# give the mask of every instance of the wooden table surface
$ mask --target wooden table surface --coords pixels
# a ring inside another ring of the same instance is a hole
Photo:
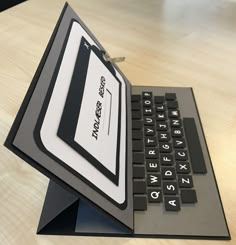
[[[0,188],[0,244],[6,245],[11,244],[23,245],[40,244],[94,244],[112,244],[116,245],[131,244],[164,244],[236,244],[236,95],[236,1],[224,0],[151,0],[147,1],[141,0],[104,0],[100,1],[92,0],[74,0],[68,1],[105,47],[112,56],[126,56],[126,62],[119,65],[132,84],[139,84],[165,86],[192,86],[194,90],[215,172],[232,238],[231,242],[164,239],[111,238],[40,236],[35,234],[48,182],[47,178],[35,170],[2,146],[8,132],[26,92],[58,18],[64,4],[62,0],[31,0],[0,13]]]

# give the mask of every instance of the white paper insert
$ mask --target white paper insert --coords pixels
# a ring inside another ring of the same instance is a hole
[[[118,123],[119,87],[119,83],[116,79],[100,60],[93,51],[91,51],[89,61],[86,80],[81,107],[74,140],[79,144],[94,157],[105,167],[114,174],[116,173],[116,162],[118,130]]]

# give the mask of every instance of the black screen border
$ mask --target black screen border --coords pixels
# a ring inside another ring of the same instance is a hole
[[[62,59],[65,51],[66,45],[68,41],[69,35],[71,31],[72,26],[74,22],[78,23],[83,29],[86,33],[87,32],[76,19],[72,18],[67,32],[66,37],[61,50],[58,61],[53,74],[47,93],[45,97],[43,105],[39,114],[39,116],[33,133],[35,141],[40,150],[57,162],[74,175],[81,179],[81,180],[87,184],[92,188],[103,196],[117,207],[122,210],[126,209],[127,205],[127,136],[126,139],[126,148],[125,146],[126,155],[125,180],[125,199],[123,203],[118,203],[113,199],[105,193],[102,190],[92,183],[86,178],[73,169],[60,159],[46,149],[41,139],[40,134],[41,129],[46,112],[54,87],[59,70]],[[127,123],[127,109],[126,111],[126,125]],[[125,96],[127,99],[127,89],[126,87],[126,92]],[[126,136],[127,134],[127,125],[126,127]],[[126,84],[123,86],[127,86]]]

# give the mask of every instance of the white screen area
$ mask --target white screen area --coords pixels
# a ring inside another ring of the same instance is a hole
[[[92,45],[97,45],[77,22],[74,22],[71,29],[65,51],[53,91],[50,100],[40,132],[40,136],[43,144],[46,149],[89,181],[112,199],[119,204],[124,204],[126,192],[126,183],[125,179],[126,173],[126,88],[125,83],[121,75],[116,70],[116,74],[121,83],[121,111],[120,142],[119,175],[118,185],[115,184],[104,175],[95,167],[61,139],[57,136],[57,132],[61,118],[69,88],[82,36]],[[90,152],[100,159],[103,164],[112,172],[115,170],[115,161],[116,155],[114,154],[116,147],[117,137],[116,133],[118,100],[116,99],[117,89],[117,82],[107,70],[106,72],[107,85],[114,94],[114,103],[112,106],[112,118],[110,124],[110,135],[101,137],[101,132],[108,130],[108,118],[106,114],[110,109],[110,99],[108,95],[103,98],[104,107],[101,126],[102,130],[98,136],[103,139],[101,142],[101,151],[91,143],[93,138],[87,141],[85,139],[87,134],[91,137],[91,124],[85,125],[85,119],[79,119],[75,137],[76,141],[84,146]],[[98,78],[101,76],[101,68],[102,64],[96,60],[92,51],[89,66],[93,67],[91,75],[89,68],[88,80],[88,86],[86,85],[85,89],[92,93],[98,93],[98,87],[89,85],[94,75],[94,85],[100,82]],[[83,118],[91,105],[91,118],[94,112],[97,98],[90,98],[90,94],[83,99],[81,110]],[[104,154],[110,151],[112,154]],[[106,69],[102,67],[102,71],[105,71]]]
[[[117,80],[96,55],[93,51],[91,51],[86,80],[81,107],[74,140],[85,149],[103,165],[107,169],[114,174],[116,173],[116,160],[118,131],[119,87],[119,83]]]

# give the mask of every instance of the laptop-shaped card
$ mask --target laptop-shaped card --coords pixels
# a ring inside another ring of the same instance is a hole
[[[51,179],[49,185],[38,228],[38,234],[69,234],[156,237],[191,237],[223,239],[229,239],[229,233],[197,110],[191,88],[137,87],[132,86],[118,68],[106,58],[105,50],[70,7],[66,4],[61,15],[25,98],[5,143],[8,148]]]

